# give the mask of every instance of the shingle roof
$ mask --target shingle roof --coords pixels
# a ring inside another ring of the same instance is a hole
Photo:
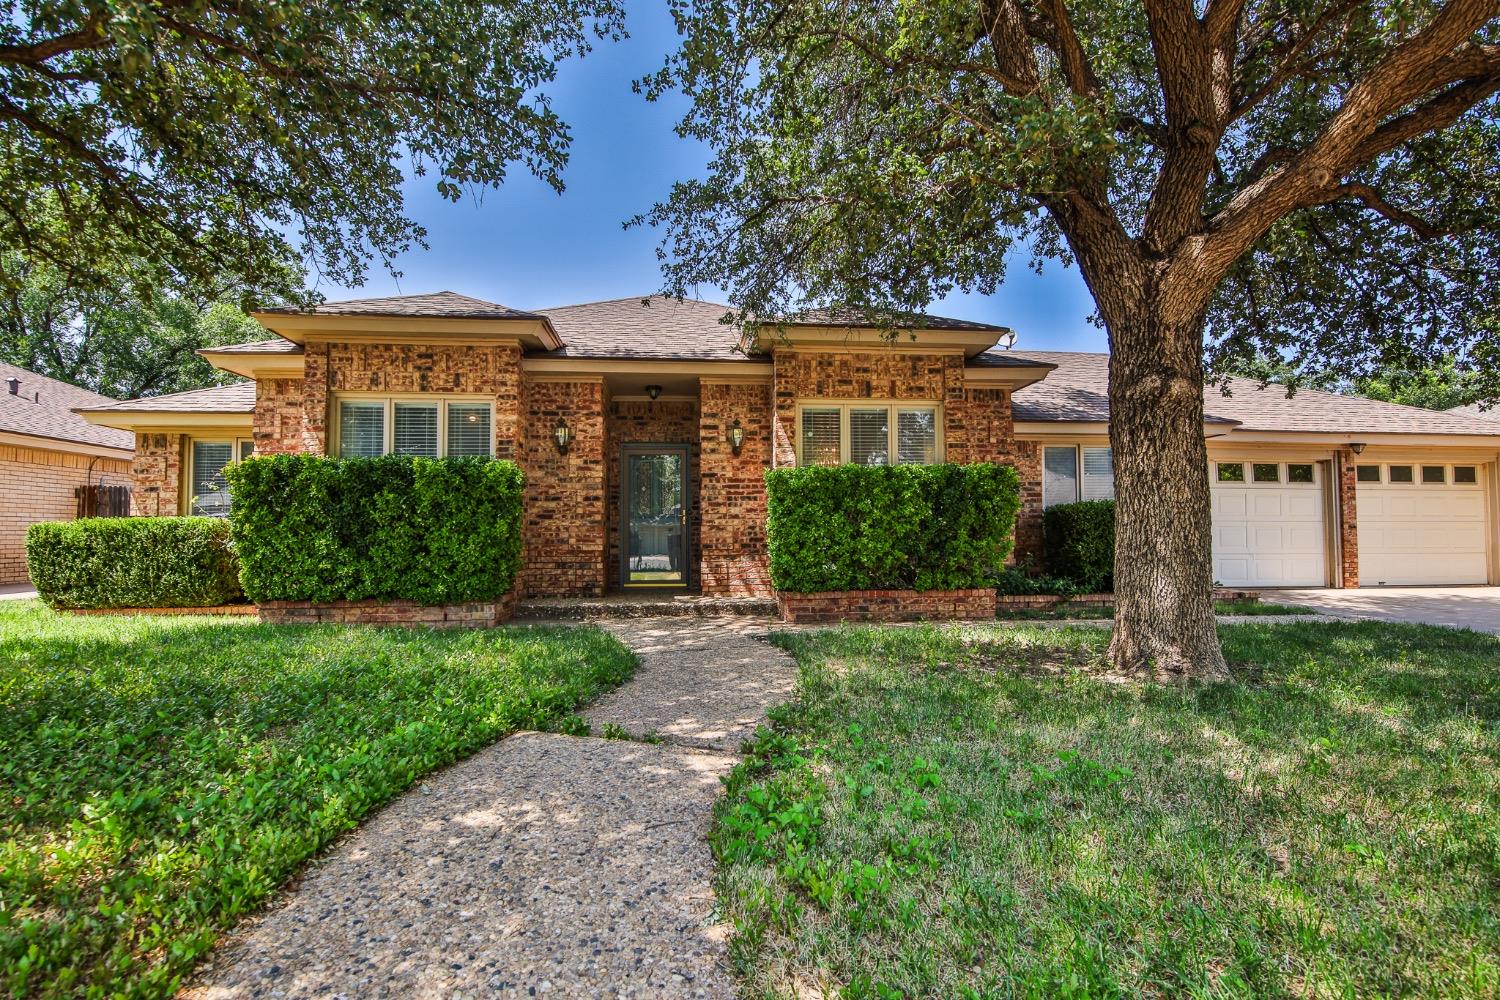
[[[310,310],[291,308],[270,308],[262,311],[268,313],[293,314],[308,312],[325,315],[386,316],[422,318],[495,319],[536,319],[536,314],[448,291],[424,294],[356,299],[322,303]]]
[[[226,385],[122,402],[107,401],[108,405],[96,405],[79,408],[86,411],[99,412],[245,413],[252,413],[255,407],[256,383],[250,379]]]
[[[1493,421],[1500,421],[1500,402],[1482,410],[1479,404],[1470,404],[1449,409],[1443,412],[1455,415],[1485,419]]]
[[[262,354],[275,354],[298,355],[304,353],[303,346],[281,338],[240,344],[218,346],[200,349],[197,353]]]
[[[719,360],[765,360],[769,359],[740,353],[741,333],[736,327],[719,323],[731,311],[726,305],[699,300],[640,296],[538,310],[549,319],[565,346],[544,355],[604,359]]]
[[[790,318],[787,322],[801,325],[842,327],[871,325],[860,314],[847,310],[816,309],[806,311]],[[923,313],[918,313],[908,328],[917,329],[971,331],[992,331],[998,333],[1010,331],[1008,327]]]
[[[1234,378],[1229,380],[1230,396],[1225,396],[1216,384],[1205,389],[1206,421],[1239,424],[1238,429],[1246,431],[1500,435],[1495,421],[1301,388],[1289,399],[1284,387],[1274,384],[1264,387],[1254,379]],[[1107,379],[1108,354],[1028,351],[1026,356],[1055,364],[1059,367],[1040,382],[1016,391],[1012,405],[1016,421],[1106,422],[1108,418]]]
[[[129,450],[134,448],[134,435],[126,431],[92,425],[73,412],[73,408],[114,403],[111,398],[13,365],[0,363],[0,431],[65,441]],[[19,395],[12,396],[5,381],[13,378],[20,379]]]

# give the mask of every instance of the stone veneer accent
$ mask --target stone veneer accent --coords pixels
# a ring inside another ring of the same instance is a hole
[[[777,598],[785,621],[798,624],[808,623],[827,624],[847,621],[986,620],[996,616],[996,592],[990,588],[922,591],[906,590],[876,590],[828,592],[807,594],[779,592]]]
[[[1359,560],[1358,545],[1356,457],[1350,449],[1338,449],[1334,458],[1335,481],[1337,486],[1336,503],[1339,534],[1339,571],[1335,583],[1342,588],[1359,588]]]
[[[1012,460],[1019,477],[1020,503],[1015,530],[1015,545],[1009,563],[1029,563],[1040,569],[1042,557],[1043,528],[1041,443],[1036,441],[1016,441]]]
[[[137,433],[135,453],[131,466],[132,488],[132,515],[137,516],[176,516],[179,512],[179,499],[182,465],[183,435],[179,433],[142,433]]]
[[[701,561],[700,586],[705,595],[732,597],[764,597],[773,594],[769,573],[766,528],[767,499],[764,475],[772,460],[773,428],[770,381],[713,381],[706,377],[700,380],[700,473],[698,501],[701,512]],[[735,455],[726,436],[737,418],[746,434],[740,454]]]
[[[526,477],[522,535],[524,548],[522,573],[523,591],[528,596],[602,596],[606,588],[606,480],[607,468],[603,378],[582,378],[573,381],[529,380],[525,394],[525,421],[520,462]],[[574,434],[568,453],[559,454],[552,435],[558,419],[565,419]]]
[[[43,521],[68,521],[75,518],[77,510],[76,487],[104,482],[120,485],[131,472],[131,463],[125,459],[98,457],[54,450],[16,445],[0,445],[0,493],[5,499],[0,505],[0,584],[24,583],[28,580],[25,546],[26,531],[31,524]]]
[[[508,594],[498,600],[441,606],[426,606],[404,600],[339,601],[322,604],[294,601],[269,601],[259,605],[261,620],[269,624],[315,624],[319,623],[424,626],[436,628],[484,628],[502,624],[510,619],[514,610],[514,594]]]
[[[304,450],[306,443],[303,433],[305,418],[303,398],[304,379],[258,379],[252,433],[255,453],[263,455],[298,453]]]
[[[688,535],[686,557],[690,585],[696,585],[701,554],[701,505],[698,494],[700,470],[699,423],[696,403],[689,400],[668,400],[646,401],[610,401],[606,422],[607,482],[607,553],[606,574],[607,588],[613,588],[619,583],[623,516],[621,446],[625,444],[680,444],[690,446],[688,477]]]

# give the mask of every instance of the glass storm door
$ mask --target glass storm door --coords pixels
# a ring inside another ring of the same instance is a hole
[[[687,584],[687,483],[688,452],[686,447],[656,446],[627,446],[622,455],[622,583],[626,586],[682,586]]]

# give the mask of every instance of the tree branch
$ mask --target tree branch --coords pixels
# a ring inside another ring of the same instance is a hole
[[[1364,203],[1367,207],[1393,222],[1407,227],[1423,240],[1433,240],[1452,233],[1433,226],[1419,216],[1391,204],[1374,188],[1368,184],[1351,182],[1340,185],[1329,192],[1326,203],[1346,198],[1354,198]]]
[[[23,65],[36,65],[68,52],[105,47],[112,44],[112,39],[102,30],[109,17],[101,12],[95,12],[75,31],[58,35],[27,45],[10,45],[0,46],[0,62]]]

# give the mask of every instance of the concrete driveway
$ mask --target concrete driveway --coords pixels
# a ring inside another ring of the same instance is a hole
[[[1269,602],[1303,605],[1334,616],[1439,625],[1500,634],[1500,586],[1465,586],[1461,587],[1423,587],[1338,589],[1274,590],[1262,591],[1262,599]]]

